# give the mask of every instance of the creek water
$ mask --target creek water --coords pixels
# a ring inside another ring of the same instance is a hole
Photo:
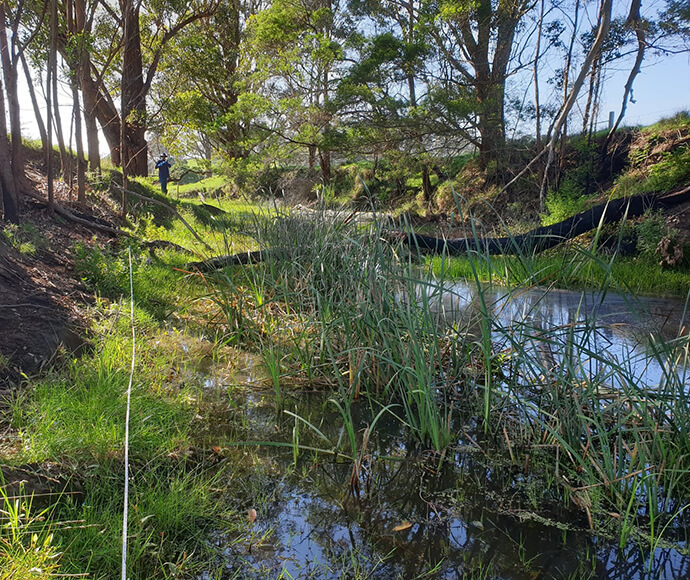
[[[507,579],[564,578],[648,579],[646,578],[690,578],[690,558],[686,538],[690,520],[683,510],[663,544],[652,551],[633,539],[621,548],[617,537],[592,536],[584,511],[562,505],[562,499],[536,488],[523,468],[489,459],[481,449],[481,432],[468,416],[455,419],[457,423],[467,422],[463,434],[448,450],[443,461],[434,453],[411,444],[399,422],[391,416],[384,416],[377,424],[360,464],[359,489],[351,488],[353,461],[303,450],[296,457],[290,447],[257,447],[276,467],[276,476],[254,489],[256,504],[263,506],[244,539],[216,539],[225,548],[227,578],[503,578]],[[671,342],[684,332],[686,304],[680,301],[657,299],[633,299],[613,294],[602,296],[561,291],[508,293],[502,289],[483,290],[481,298],[493,314],[492,342],[532,341],[535,327],[562,334],[563,346],[576,339],[589,359],[582,367],[583,372],[603,373],[608,360],[626,372],[606,374],[613,389],[616,381],[637,380],[653,389],[668,372],[664,356],[653,356],[659,336]],[[268,440],[290,444],[299,429],[301,446],[325,447],[324,441],[291,415],[278,412],[269,392],[253,390],[241,402],[247,441]],[[288,399],[283,406],[317,427],[331,442],[345,437],[341,417],[327,394],[311,394]],[[461,284],[429,292],[445,322],[471,319],[482,304],[477,288]],[[359,402],[352,405],[353,420],[359,435],[373,417],[367,402]],[[559,339],[551,340],[552,355],[557,365],[564,355],[559,349]],[[674,365],[672,372],[687,385],[687,369]]]
[[[548,354],[554,364],[562,364],[566,353],[574,352],[577,357],[576,365],[582,369],[584,379],[605,375],[608,386],[615,389],[624,381],[654,389],[664,382],[670,369],[677,374],[679,380],[686,382],[688,369],[668,359],[674,354],[660,352],[679,337],[689,332],[690,312],[688,303],[680,300],[644,297],[635,297],[613,293],[580,293],[555,289],[522,289],[512,292],[500,287],[480,289],[475,285],[463,282],[435,290],[440,312],[445,319],[470,319],[481,310],[483,301],[486,309],[491,313],[493,342],[508,348],[514,345],[544,351],[544,344],[548,344]]]

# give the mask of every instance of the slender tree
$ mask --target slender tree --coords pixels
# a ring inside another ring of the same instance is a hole
[[[18,65],[20,61],[19,47],[17,43],[19,26],[23,10],[23,2],[20,1],[14,8],[9,21],[9,30],[11,34],[11,41],[7,36],[8,29],[4,26],[0,27],[0,56],[5,84],[10,124],[11,140],[11,168],[14,179],[14,183],[19,192],[27,188],[24,159],[22,146],[20,110],[18,87]],[[8,22],[8,4],[3,0],[0,3],[0,22],[4,23]]]
[[[324,184],[331,180],[331,155],[339,121],[334,95],[345,68],[345,42],[351,29],[349,17],[336,0],[318,0],[310,4],[301,4],[285,0],[275,0],[270,7],[258,14],[252,22],[250,40],[257,78],[263,79],[262,95],[271,111],[272,120],[264,117],[263,128],[290,145],[306,148],[310,169],[318,162]]]
[[[595,36],[578,74],[566,99],[559,113],[552,123],[547,136],[548,142],[545,150],[547,154],[547,161],[540,191],[540,203],[542,207],[548,183],[549,169],[554,160],[556,147],[562,130],[586,80],[591,71],[594,62],[600,53],[608,35],[611,19],[613,0],[602,0],[598,15],[598,22]]]
[[[13,174],[11,169],[12,165],[11,158],[11,146],[7,136],[6,113],[5,102],[4,98],[0,98],[0,187],[2,195],[3,217],[4,221],[11,223],[19,223],[19,200],[17,190],[15,186]],[[0,96],[2,93],[2,84],[0,81]]]

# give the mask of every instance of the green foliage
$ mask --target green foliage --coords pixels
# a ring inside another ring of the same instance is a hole
[[[90,288],[97,291],[103,296],[109,298],[117,298],[129,293],[129,271],[125,263],[120,257],[109,253],[96,246],[90,247],[80,242],[74,247],[75,261],[75,272]]]
[[[29,519],[29,510],[22,518],[19,540],[5,541],[6,526],[0,530],[0,551],[11,555],[14,562],[10,576],[2,576],[6,568],[0,565],[0,578],[35,578],[20,575],[21,566],[44,570],[46,579],[58,570],[62,574],[85,574],[100,578],[116,578],[120,571],[122,522],[124,417],[132,347],[127,304],[118,304],[98,312],[101,323],[92,330],[97,345],[92,354],[70,362],[67,367],[42,379],[12,407],[12,423],[19,432],[19,445],[11,459],[16,463],[48,463],[72,470],[79,494],[58,497],[51,509]],[[137,336],[134,385],[132,390],[130,428],[130,507],[128,545],[128,578],[140,580],[195,576],[200,569],[211,570],[214,550],[208,540],[211,533],[224,530],[227,508],[211,490],[219,487],[219,467],[189,459],[203,388],[189,379],[173,387],[165,375],[184,363],[184,349],[171,347],[173,338],[159,328],[146,313],[136,309],[134,322]],[[63,521],[80,521],[80,526],[50,526]]]
[[[661,266],[676,268],[682,265],[684,260],[684,249],[678,231],[668,226],[661,212],[646,211],[644,218],[638,223],[636,230],[638,242],[637,243],[638,249],[649,258],[658,259]]]
[[[584,196],[581,188],[574,180],[567,178],[561,185],[558,191],[550,190],[547,194],[545,201],[545,206],[549,213],[541,215],[542,224],[546,226],[560,222],[586,209],[588,201],[588,197]]]
[[[681,139],[690,129],[690,114],[680,113],[673,118],[664,120],[641,131],[639,140],[632,148],[630,152],[631,169],[617,179],[616,190],[619,195],[630,195],[657,192],[667,192],[687,184],[690,179],[690,146]]]
[[[662,160],[654,165],[650,168],[648,186],[650,191],[663,192],[670,191],[676,187],[686,184],[690,178],[690,146],[686,145],[671,152],[664,154]]]
[[[0,580],[50,580],[58,570],[61,556],[55,544],[49,523],[45,523],[48,509],[36,510],[33,506],[32,496],[28,494],[22,484],[17,489],[18,496],[10,497],[7,492],[6,484],[0,472],[0,513],[3,517],[0,521]]]
[[[433,258],[432,263],[435,271],[439,271],[443,268],[450,278],[473,278],[476,274],[482,282],[492,281],[508,285],[515,284],[533,284],[543,286],[553,286],[575,290],[582,290],[601,287],[607,284],[622,292],[632,292],[643,295],[670,295],[684,298],[690,285],[690,271],[687,267],[671,270],[662,267],[655,255],[646,255],[638,257],[620,257],[606,267],[602,267],[598,260],[593,261],[590,255],[573,253],[572,247],[566,252],[546,253],[533,257],[527,262],[522,258],[510,256],[498,256],[485,263],[474,263],[465,258],[454,257],[445,262],[440,258]]]
[[[132,248],[132,272],[135,303],[159,320],[164,320],[178,302],[180,294],[184,287],[181,283],[181,275],[168,264],[150,258],[134,244]],[[80,242],[74,247],[75,263],[75,272],[89,288],[101,296],[113,300],[130,296],[129,261],[127,249],[114,250],[100,247],[95,245],[90,247]],[[179,254],[167,253],[178,266],[183,266],[185,258]],[[146,227],[142,221],[142,227]]]
[[[668,130],[690,129],[690,112],[686,111],[681,111],[671,117],[663,119],[652,125],[643,128],[642,131],[648,138],[653,139],[660,136],[661,133]]]
[[[38,251],[42,251],[47,248],[49,243],[45,237],[34,225],[27,223],[18,225],[6,223],[2,225],[2,229],[0,229],[0,234],[9,246],[23,254],[31,256],[35,255]]]
[[[662,238],[670,234],[670,230],[666,224],[663,215],[658,211],[648,211],[645,214],[642,220],[638,223],[636,228],[638,240],[637,245],[640,252],[649,256],[656,253],[658,245]]]
[[[193,577],[202,569],[208,571],[215,567],[210,563],[216,554],[207,539],[211,532],[224,529],[223,518],[229,510],[221,504],[219,496],[209,491],[219,485],[217,476],[210,470],[181,462],[172,462],[157,458],[146,464],[134,464],[131,468],[129,521],[128,526],[128,578],[139,580]],[[61,563],[61,572],[75,574],[89,572],[95,577],[108,578],[118,577],[121,567],[121,543],[123,486],[121,479],[113,476],[121,471],[122,466],[115,462],[104,462],[100,466],[92,465],[84,476],[84,502],[63,502],[56,511],[56,515],[67,520],[83,520],[83,530],[78,534],[63,532],[55,536],[64,545],[65,551]]]

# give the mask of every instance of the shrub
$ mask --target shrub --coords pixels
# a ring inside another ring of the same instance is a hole
[[[637,226],[637,234],[638,238],[637,247],[642,254],[658,259],[661,266],[674,267],[681,265],[684,260],[683,246],[679,236],[679,232],[666,224],[663,214],[658,211],[647,211],[642,220]]]
[[[549,191],[545,200],[545,205],[547,210],[546,214],[541,215],[542,225],[549,225],[557,223],[585,210],[587,203],[587,197],[583,195],[580,187],[572,179],[565,179],[558,191]]]

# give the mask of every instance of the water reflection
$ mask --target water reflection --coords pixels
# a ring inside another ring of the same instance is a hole
[[[354,495],[349,486],[353,464],[308,452],[300,453],[292,476],[275,485],[273,500],[257,520],[255,537],[270,534],[258,544],[233,544],[227,551],[227,578],[374,578],[379,579],[431,577],[449,579],[472,578],[532,579],[537,578],[587,578],[634,579],[690,577],[690,558],[681,551],[690,522],[684,512],[669,533],[677,544],[648,551],[633,541],[622,550],[614,539],[591,536],[586,514],[575,507],[565,508],[557,490],[536,489],[522,468],[490,460],[465,439],[449,450],[445,461],[408,441],[399,421],[387,416],[380,421],[370,443],[370,458],[364,465],[362,493]],[[545,335],[555,365],[566,365],[569,345],[579,344],[577,367],[584,375],[601,376],[614,388],[618,381],[638,381],[652,387],[662,381],[669,354],[652,357],[658,337],[670,342],[681,333],[685,322],[685,305],[681,301],[650,299],[631,301],[622,296],[529,291],[511,295],[500,289],[485,289],[482,297],[493,312],[492,340],[508,349],[517,343],[543,349]],[[268,438],[289,444],[294,418],[278,414],[267,394],[249,394],[243,404],[248,418],[248,439]],[[464,284],[432,291],[444,323],[461,321],[465,332],[470,331],[481,302],[478,290]],[[321,430],[333,442],[342,436],[342,420],[325,396],[312,395],[288,402],[286,406]],[[360,434],[375,414],[362,401],[352,407],[356,429]],[[266,448],[283,474],[295,459],[289,450]],[[323,446],[323,442],[304,428],[300,440],[303,445]],[[687,369],[673,368],[677,380],[687,384]],[[611,373],[607,362],[625,370]],[[454,424],[461,426],[465,418],[457,417]],[[465,429],[473,430],[468,418]]]
[[[529,480],[521,468],[492,463],[476,447],[462,446],[449,450],[445,461],[407,441],[398,421],[381,422],[371,444],[372,458],[366,465],[367,490],[356,496],[348,488],[353,464],[306,452],[301,453],[294,474],[276,484],[273,500],[257,521],[254,536],[270,533],[266,541],[252,546],[235,544],[228,552],[228,577],[257,578],[340,578],[413,579],[427,574],[434,578],[497,578],[523,580],[538,578],[606,578],[617,579],[682,578],[690,574],[690,559],[671,547],[658,548],[651,557],[633,542],[627,550],[619,550],[615,541],[590,536],[586,514],[574,508],[565,508],[554,489],[553,498],[543,489],[534,498],[529,495]],[[292,402],[303,416],[335,442],[340,432],[339,416],[322,396],[311,395]],[[272,426],[273,434],[282,433],[288,443],[291,417],[278,418],[269,400],[252,397],[252,417]],[[363,429],[372,417],[367,405],[361,402],[353,407],[358,429]],[[294,460],[290,452],[268,450],[283,474]],[[304,445],[317,443],[303,432]],[[681,530],[689,523],[685,520],[675,530]]]
[[[503,288],[481,288],[462,281],[446,287],[426,287],[433,297],[438,313],[444,320],[464,324],[463,330],[476,333],[482,303],[492,315],[492,340],[498,349],[511,350],[529,348],[551,358],[552,365],[570,364],[570,368],[578,367],[582,380],[600,376],[612,388],[619,388],[623,380],[641,387],[655,388],[667,380],[670,371],[682,383],[687,384],[688,369],[676,362],[672,346],[678,337],[688,333],[686,304],[681,300],[631,297],[617,294],[578,293],[560,290],[529,289],[511,292]],[[565,361],[564,356],[576,355],[576,360]]]

